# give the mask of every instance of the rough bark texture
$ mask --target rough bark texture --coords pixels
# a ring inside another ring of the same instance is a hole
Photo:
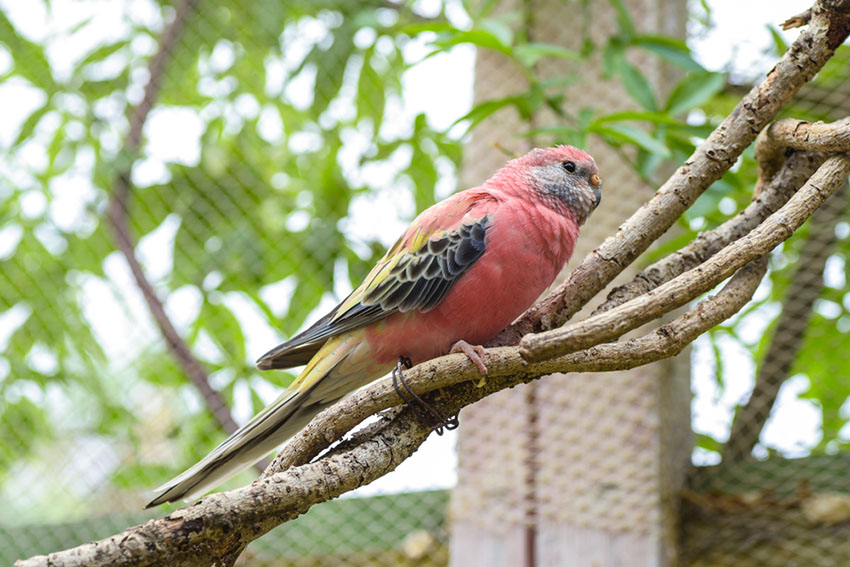
[[[479,388],[469,382],[480,377],[476,366],[463,355],[451,355],[427,362],[405,372],[409,385],[446,416],[494,392],[556,372],[620,370],[644,364],[676,354],[693,339],[739,310],[748,301],[765,270],[765,255],[797,229],[846,178],[850,169],[850,157],[843,154],[829,157],[806,184],[780,208],[738,241],[731,235],[703,265],[689,268],[683,264],[657,280],[658,287],[617,307],[566,328],[523,338],[522,345],[488,349],[483,358],[490,371],[487,383]],[[193,505],[111,537],[68,550],[17,562],[18,567],[102,565],[231,565],[248,542],[321,502],[363,485],[387,473],[412,454],[431,432],[413,408],[392,409],[388,416],[314,462],[308,462],[369,415],[401,402],[386,378],[325,411],[291,441],[267,476],[245,487],[207,497]],[[565,284],[503,334],[500,339],[514,345],[526,332],[547,330],[566,321],[667,229],[710,183],[719,178],[798,88],[819,70],[850,30],[850,0],[819,0],[812,10],[810,24],[762,84],[754,88],[697,151],[643,207],[574,271]],[[736,273],[718,294],[707,298],[680,317],[643,336],[622,343],[604,344],[622,333],[697,297],[731,274]],[[757,201],[729,231],[745,232],[768,212]],[[778,205],[784,199],[770,193],[786,190],[767,182],[759,197]],[[793,173],[779,168],[772,179]],[[823,150],[825,146],[816,144],[810,149]]]

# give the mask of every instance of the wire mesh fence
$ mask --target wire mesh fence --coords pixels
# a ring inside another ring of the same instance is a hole
[[[576,260],[592,249],[650,196],[660,180],[733,107],[755,73],[736,62],[728,85],[700,67],[680,40],[706,22],[705,8],[677,1],[591,2],[411,3],[397,2],[87,2],[53,0],[49,3],[0,3],[0,100],[15,111],[0,118],[0,211],[0,392],[0,560],[8,562],[111,535],[162,512],[141,513],[149,490],[196,462],[296,376],[290,372],[258,373],[255,358],[323,314],[355,287],[415,213],[456,189],[480,183],[513,153],[556,141],[586,145],[599,164],[605,184],[604,202],[585,228]],[[845,194],[834,196],[810,224],[772,254],[769,274],[749,306],[678,359],[627,373],[557,376],[495,396],[462,412],[460,435],[430,440],[410,462],[368,492],[322,504],[257,541],[244,556],[247,565],[561,565],[568,559],[648,558],[689,564],[838,565],[846,563],[850,504],[846,478],[848,313],[846,260],[849,237]],[[649,255],[655,259],[735,214],[751,198],[756,166],[751,151],[689,211],[676,233]],[[785,113],[791,117],[831,120],[847,116],[847,52],[845,46]],[[665,121],[612,130],[601,118],[625,111],[652,113]],[[704,85],[708,95],[683,104],[680,85]],[[257,477],[252,469],[224,486],[237,487]],[[775,50],[792,37],[773,31]]]

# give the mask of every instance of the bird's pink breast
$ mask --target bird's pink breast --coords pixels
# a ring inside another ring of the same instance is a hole
[[[454,343],[462,339],[471,344],[483,344],[508,325],[531,305],[552,282],[571,255],[578,235],[578,229],[573,221],[539,204],[516,198],[499,204],[493,212],[493,220],[487,231],[485,253],[455,284],[438,306],[427,312],[398,313],[367,328],[367,340],[379,363],[392,363],[400,356],[408,356],[416,363],[446,354]]]

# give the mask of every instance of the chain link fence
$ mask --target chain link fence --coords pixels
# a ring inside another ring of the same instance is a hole
[[[584,119],[585,108],[610,113],[638,108],[628,65],[611,74],[607,47],[625,26],[618,2],[505,1],[480,24],[476,7],[459,2],[294,2],[53,0],[49,3],[0,3],[0,101],[13,111],[0,118],[0,212],[0,498],[0,560],[6,563],[111,535],[163,512],[141,513],[151,490],[195,462],[270,401],[294,373],[257,373],[252,360],[328,310],[353,288],[416,213],[455,190],[481,182],[508,158],[493,143],[514,154],[554,140],[545,132],[524,136],[530,130]],[[850,492],[846,479],[848,333],[850,321],[846,264],[850,236],[844,192],[771,256],[771,271],[750,305],[677,359],[627,373],[557,376],[495,396],[461,412],[461,434],[429,439],[417,455],[375,486],[314,508],[252,544],[245,556],[246,565],[562,565],[571,557],[604,565],[614,557],[648,557],[688,565],[843,565],[849,556]],[[678,158],[734,106],[756,73],[735,62],[730,84],[687,114],[694,130],[651,168],[647,150],[598,136],[558,139],[587,146],[599,164],[605,184],[603,204],[586,227],[572,267],[647,199]],[[457,120],[477,104],[522,92],[530,78],[499,53],[440,36],[447,27],[529,35],[528,40],[580,51],[593,41],[598,49],[577,63],[555,57],[535,64],[540,78],[562,89],[574,118],[512,104],[486,115],[468,137]],[[751,150],[731,173],[711,188],[654,254],[658,257],[735,214],[750,199],[755,168]],[[847,47],[785,112],[797,118],[832,120],[848,115]],[[645,0],[625,3],[637,36],[697,34],[707,16],[702,6]],[[627,55],[662,104],[690,70],[647,50]],[[259,474],[251,469],[223,487],[245,485]],[[774,34],[777,45],[794,36]]]

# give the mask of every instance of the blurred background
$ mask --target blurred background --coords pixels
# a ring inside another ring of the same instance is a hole
[[[255,371],[253,360],[325,313],[355,287],[417,212],[455,191],[481,182],[509,158],[539,144],[570,143],[591,149],[605,181],[603,205],[589,222],[572,266],[634,211],[772,66],[799,31],[779,32],[777,24],[808,7],[807,1],[731,3],[703,0],[308,1],[0,0],[0,462],[0,561],[5,562],[102,538],[164,512],[141,512],[152,489],[192,464],[268,403],[296,373]],[[673,361],[632,372],[595,376],[557,376],[489,399],[462,412],[460,432],[431,437],[414,457],[389,476],[276,529],[248,548],[247,565],[560,565],[564,564],[833,565],[850,560],[850,488],[848,483],[850,308],[846,260],[850,243],[844,192],[771,256],[770,271],[749,306]],[[756,169],[752,149],[686,213],[670,236],[637,263],[643,267],[731,217],[751,199]],[[848,48],[844,47],[783,114],[811,120],[832,120],[849,115]],[[259,473],[251,469],[226,486],[246,485]]]

